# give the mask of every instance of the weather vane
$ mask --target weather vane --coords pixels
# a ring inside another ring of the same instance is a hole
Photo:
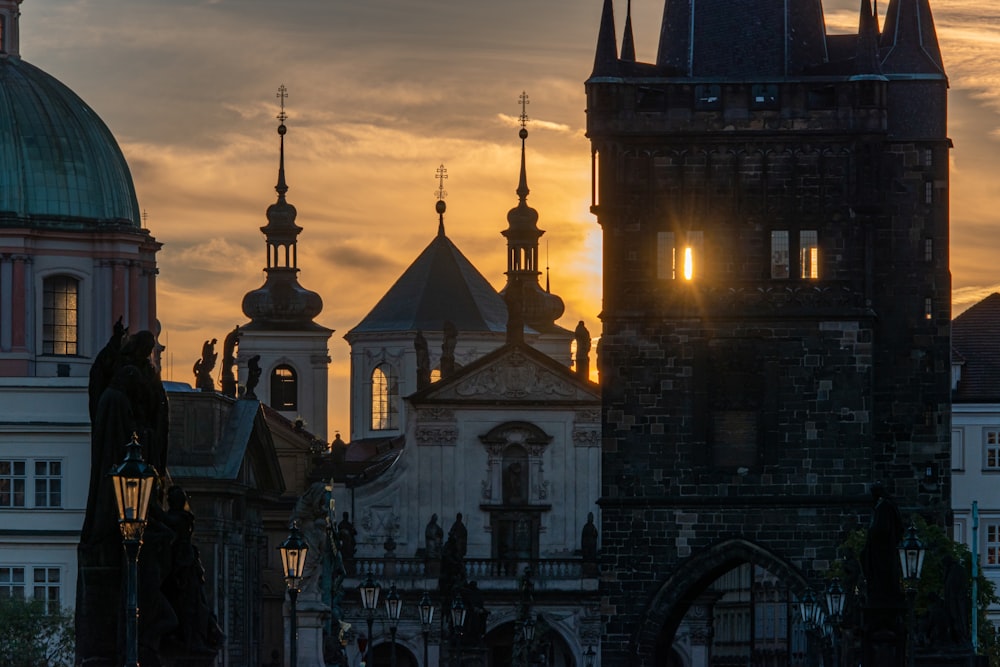
[[[436,177],[439,182],[439,188],[435,194],[439,200],[443,200],[447,196],[447,192],[443,188],[443,181],[448,178],[447,170],[442,163],[436,170]]]
[[[285,100],[287,97],[287,89],[284,84],[279,86],[276,96],[279,100],[281,109],[277,118],[282,124],[288,117],[285,111]]]
[[[527,123],[529,119],[526,113],[526,107],[530,102],[527,93],[523,91],[519,98],[519,102],[522,107],[522,112],[519,118],[519,121],[522,128],[525,128]]]

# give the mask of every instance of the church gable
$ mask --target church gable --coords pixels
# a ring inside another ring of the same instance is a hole
[[[530,348],[522,345],[507,345],[464,369],[448,380],[435,384],[412,398],[417,402],[444,402],[481,401],[518,403],[544,401],[548,403],[567,403],[596,402],[600,400],[597,386],[580,380],[568,369]]]

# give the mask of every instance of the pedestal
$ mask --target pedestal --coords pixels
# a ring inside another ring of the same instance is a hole
[[[298,639],[297,646],[297,667],[324,667],[323,654],[323,632],[326,622],[330,615],[330,607],[320,602],[312,599],[300,597],[296,606],[297,632]],[[290,613],[290,604],[287,599],[283,607],[284,627],[284,663],[285,667],[294,667],[289,664],[291,640]]]

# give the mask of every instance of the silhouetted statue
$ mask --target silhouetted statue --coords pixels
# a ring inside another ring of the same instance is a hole
[[[462,585],[466,580],[465,568],[463,555],[459,547],[453,530],[448,536],[443,549],[439,581],[439,592],[440,598],[449,608]],[[445,614],[443,619],[445,623],[451,626],[451,614]]]
[[[217,358],[217,354],[214,349],[218,339],[214,339],[204,341],[201,358],[195,362],[193,370],[196,376],[196,388],[202,391],[214,392],[215,388],[214,380],[212,378],[212,371],[215,366]]]
[[[321,594],[320,583],[324,568],[332,555],[327,528],[327,516],[329,505],[329,493],[324,482],[313,482],[297,500],[291,516],[291,521],[297,524],[308,547],[300,587],[303,596],[319,599]]]
[[[903,536],[904,527],[901,515],[897,506],[881,483],[874,483],[871,488],[871,493],[874,504],[870,526],[868,530],[866,542],[861,553],[861,561],[867,584],[867,598],[869,606],[879,608],[893,607],[903,602],[903,594],[900,584],[901,573],[897,547]]]
[[[234,372],[235,358],[235,349],[238,345],[242,332],[238,325],[224,338],[223,351],[223,359],[221,371],[221,393],[227,396],[236,397],[237,393],[237,380]]]
[[[116,371],[119,353],[127,338],[128,329],[122,324],[122,317],[119,317],[113,327],[113,332],[105,346],[98,354],[90,370],[90,376],[88,388],[89,398],[89,413],[92,425],[96,417],[97,406],[102,393],[109,385]]]
[[[260,355],[254,355],[248,359],[248,373],[244,397],[250,400],[258,400],[255,393],[255,389],[259,382],[262,371],[259,365]]]
[[[431,372],[427,340],[419,329],[414,340],[414,346],[416,355],[417,381],[417,390],[423,389],[431,383]]]
[[[971,604],[968,581],[969,576],[962,564],[949,555],[945,555],[942,563],[944,574],[944,604],[948,619],[947,630],[947,638],[952,644],[965,646],[971,642],[970,624]]]
[[[432,516],[425,529],[425,553],[427,559],[440,559],[442,555],[443,530],[438,523],[438,516],[435,512]]]
[[[445,321],[443,325],[443,333],[442,352],[440,364],[441,377],[446,378],[453,374],[456,368],[455,351],[457,343],[457,329],[451,321]]]
[[[459,556],[464,559],[467,553],[467,546],[468,532],[463,523],[463,514],[457,513],[455,521],[449,531],[449,538],[454,538]]]
[[[177,485],[170,488],[167,494],[168,509],[163,521],[174,534],[169,572],[163,586],[164,592],[178,619],[178,626],[174,636],[187,653],[215,655],[222,646],[223,634],[209,605],[205,589],[205,571],[200,559],[199,551],[192,543],[195,516],[189,511],[187,494]]]
[[[574,334],[576,342],[576,354],[575,365],[577,375],[582,379],[589,380],[590,368],[590,362],[589,353],[591,349],[591,338],[589,330],[586,327],[583,320],[580,320],[576,328]]]
[[[339,544],[342,557],[346,560],[354,559],[356,550],[356,539],[357,531],[350,520],[348,512],[343,512],[342,519],[337,525]]]
[[[598,530],[594,522],[594,517],[593,512],[589,512],[586,522],[582,530],[581,537],[581,555],[583,560],[592,562],[597,560],[598,556]]]

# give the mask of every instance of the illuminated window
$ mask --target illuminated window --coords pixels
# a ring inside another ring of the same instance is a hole
[[[815,279],[819,278],[819,260],[818,237],[816,230],[802,230],[800,233],[800,258],[801,278],[806,279]]]
[[[44,279],[43,293],[42,353],[52,355],[76,355],[78,335],[78,297],[79,285],[76,279],[66,276],[56,276]]]
[[[2,460],[0,464],[0,507],[25,507],[26,470],[24,461]]]
[[[984,432],[984,469],[993,470],[1000,470],[1000,431],[996,430],[988,430]]]
[[[771,277],[775,279],[787,279],[789,276],[789,232],[784,230],[775,230],[771,232]]]
[[[933,317],[933,304],[932,299],[928,297],[929,298],[925,298],[924,305],[924,318],[927,320],[931,320]]]
[[[681,278],[690,281],[702,272],[702,259],[703,233],[699,231],[688,231],[684,237],[684,243],[675,243],[675,235],[671,232],[659,232],[657,238],[657,278],[662,279],[674,279]]]
[[[389,430],[397,428],[398,416],[398,403],[399,395],[398,382],[392,367],[384,363],[377,366],[372,372],[372,399],[371,426],[373,430]]]
[[[275,368],[271,376],[271,386],[270,403],[272,408],[281,411],[288,411],[297,410],[297,377],[294,369],[287,365],[280,365]]]

